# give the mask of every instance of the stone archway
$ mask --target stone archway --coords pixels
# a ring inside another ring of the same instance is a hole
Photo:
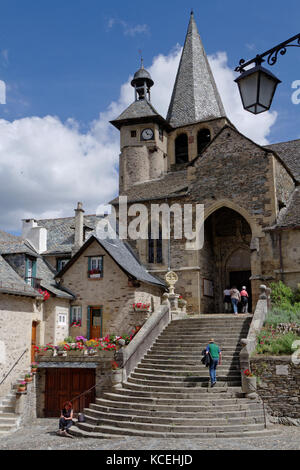
[[[233,282],[240,287],[245,284],[248,288],[251,288],[251,255],[250,246],[253,232],[249,223],[241,213],[227,206],[222,206],[207,214],[204,226],[205,233],[204,242],[204,246],[200,253],[199,265],[201,269],[203,280],[202,288],[200,293],[201,313],[219,313],[223,312],[223,290]],[[213,291],[208,289],[210,285],[213,286]]]

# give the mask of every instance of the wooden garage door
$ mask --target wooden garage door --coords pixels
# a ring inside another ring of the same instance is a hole
[[[59,417],[62,406],[66,401],[71,401],[75,398],[88,390],[95,385],[95,369],[66,369],[55,368],[46,370],[45,406],[45,417]],[[79,399],[76,399],[73,403],[74,414],[81,411],[91,403],[95,401],[95,388]]]

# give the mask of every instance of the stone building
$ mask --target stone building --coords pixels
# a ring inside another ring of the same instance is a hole
[[[299,208],[300,140],[264,146],[259,145],[240,133],[227,117],[199,35],[192,13],[166,120],[151,105],[150,91],[154,84],[149,73],[143,67],[135,73],[132,84],[135,90],[135,101],[118,117],[111,122],[120,132],[120,196],[126,196],[129,207],[142,202],[148,209],[155,204],[204,205],[204,247],[198,250],[189,249],[186,238],[176,239],[171,235],[170,243],[161,236],[130,242],[141,262],[148,267],[149,272],[163,278],[168,270],[174,270],[180,278],[176,289],[188,301],[188,311],[198,313],[223,312],[223,291],[227,285],[246,285],[251,295],[252,308],[256,305],[259,285],[281,279],[295,289],[300,281],[300,212]],[[119,197],[111,202],[118,211]],[[169,223],[174,230],[172,216]]]

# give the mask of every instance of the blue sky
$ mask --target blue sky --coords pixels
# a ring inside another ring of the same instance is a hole
[[[226,2],[218,0],[190,2],[175,0],[144,2],[134,0],[105,2],[97,0],[1,0],[0,31],[0,48],[2,55],[0,66],[0,78],[6,82],[9,88],[7,92],[7,105],[0,107],[0,116],[10,120],[30,115],[43,116],[49,114],[58,116],[63,120],[73,117],[84,125],[95,118],[112,100],[117,99],[120,87],[136,69],[139,63],[138,49],[142,49],[146,65],[151,63],[153,57],[161,53],[166,55],[178,43],[183,44],[191,6],[194,10],[199,30],[208,55],[222,50],[227,52],[229,64],[233,69],[241,57],[250,58],[299,32],[300,2],[290,0],[284,9],[279,1],[261,1],[243,2],[232,0]],[[291,103],[291,82],[300,78],[300,50],[292,48],[271,70],[283,81],[276,94],[273,107],[282,114],[273,129],[271,141],[299,138],[300,132],[298,124],[300,108]],[[137,25],[145,28],[135,29]]]
[[[249,59],[299,32],[300,1],[290,0],[284,5],[278,1],[261,1],[243,2],[235,0],[192,1],[190,5],[185,1],[171,0],[146,2],[112,0],[108,2],[96,0],[0,0],[0,80],[4,81],[7,87],[6,104],[0,106],[0,202],[0,229],[17,232],[22,217],[52,217],[72,215],[77,202],[82,199],[89,212],[95,213],[96,204],[107,202],[117,194],[117,172],[119,148],[117,132],[105,123],[119,114],[134,98],[128,82],[129,78],[139,67],[139,50],[142,50],[146,68],[150,69],[155,80],[154,99],[159,111],[166,112],[166,102],[161,103],[158,98],[171,91],[192,7],[204,46],[208,55],[215,59],[216,80],[224,90],[225,109],[230,108],[231,92],[226,91],[233,82],[232,72],[241,58]],[[270,143],[300,138],[299,118],[300,106],[292,103],[292,82],[300,79],[300,48],[290,48],[271,70],[284,82],[277,89],[270,117],[256,118],[243,111],[244,126],[243,131],[253,138],[263,121],[262,134],[257,136],[257,141]],[[164,84],[164,77],[169,77],[169,70],[171,79]]]

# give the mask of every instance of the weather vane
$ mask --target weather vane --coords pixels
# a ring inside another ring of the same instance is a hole
[[[144,62],[142,54],[142,50],[140,48],[139,51],[138,51],[141,57],[141,68],[144,68]]]

